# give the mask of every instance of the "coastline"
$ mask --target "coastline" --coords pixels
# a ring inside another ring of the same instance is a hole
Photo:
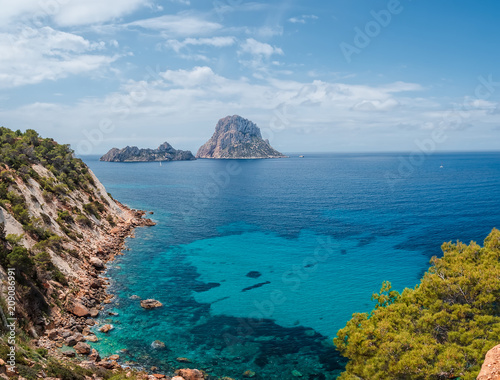
[[[134,236],[134,230],[138,227],[147,227],[157,225],[150,218],[144,218],[147,212],[133,209],[114,200],[124,213],[124,218],[103,234],[101,238],[95,241],[87,241],[79,247],[79,256],[83,258],[77,275],[68,279],[67,290],[58,296],[61,306],[51,309],[51,321],[46,327],[44,335],[34,342],[37,347],[47,349],[52,356],[65,361],[70,360],[75,362],[84,368],[92,370],[100,367],[106,369],[128,369],[120,364],[118,355],[113,355],[108,358],[101,358],[97,351],[85,342],[94,342],[98,339],[90,329],[98,324],[96,319],[102,311],[104,305],[109,302],[115,296],[107,292],[109,284],[108,279],[102,275],[106,272],[106,264],[112,262],[116,256],[123,255],[126,239]],[[50,294],[51,286],[56,292],[59,284],[52,282],[45,285]],[[137,376],[148,379],[148,374],[130,369]],[[158,374],[155,379],[167,376]]]

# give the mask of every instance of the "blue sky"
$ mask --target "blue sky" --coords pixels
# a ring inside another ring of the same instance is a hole
[[[497,150],[500,131],[500,22],[500,3],[490,0],[478,2],[459,0],[342,0],[334,1],[154,0],[0,0],[0,124],[13,129],[32,128],[63,143],[70,143],[78,154],[100,154],[115,146],[135,145],[154,148],[166,140],[179,149],[197,150],[212,134],[217,120],[228,115],[238,114],[255,122],[276,149],[286,152],[328,151],[332,152],[415,151],[424,146],[432,147],[432,151]]]

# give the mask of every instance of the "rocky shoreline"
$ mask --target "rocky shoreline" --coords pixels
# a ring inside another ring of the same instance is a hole
[[[112,355],[103,359],[96,349],[92,348],[87,342],[95,342],[99,339],[92,333],[92,328],[97,325],[96,318],[101,314],[105,304],[109,303],[114,296],[106,291],[109,284],[108,278],[103,276],[106,269],[106,263],[113,261],[117,255],[122,255],[126,237],[133,237],[134,228],[156,225],[151,219],[144,218],[145,212],[130,209],[120,203],[116,202],[128,218],[121,221],[99,240],[82,246],[79,253],[82,261],[77,275],[68,279],[68,285],[64,286],[52,280],[44,285],[50,295],[55,295],[62,307],[52,309],[51,321],[46,327],[44,336],[40,337],[34,342],[37,347],[47,349],[52,356],[62,360],[72,360],[82,367],[91,370],[96,370],[100,367],[109,370],[129,371],[125,376],[146,379],[171,379],[164,374],[156,373],[152,375],[143,370],[138,370],[121,363],[119,355]],[[174,380],[191,380],[204,379],[204,375],[201,371],[189,369],[177,370],[178,376],[173,377]],[[113,327],[109,325],[102,325],[100,331],[110,331]]]

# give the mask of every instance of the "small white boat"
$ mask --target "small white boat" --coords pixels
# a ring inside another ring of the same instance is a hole
[[[304,155],[299,155],[299,158],[304,158]]]

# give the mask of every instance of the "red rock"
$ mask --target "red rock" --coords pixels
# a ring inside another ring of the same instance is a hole
[[[500,380],[500,345],[497,345],[488,351],[485,357],[485,360],[483,364],[480,372],[476,380]]]
[[[162,379],[166,377],[165,375],[161,374],[153,374],[153,376],[157,379]]]
[[[175,370],[175,374],[182,377],[185,380],[204,380],[205,378],[202,372],[196,369],[180,369],[176,371]]]
[[[86,355],[90,353],[91,352],[91,348],[89,344],[81,342],[78,342],[74,347],[75,351],[79,354],[83,354]]]
[[[90,355],[89,354],[89,359],[93,360],[95,362],[99,362],[101,359],[99,353],[96,349],[92,349]]]
[[[104,333],[108,333],[110,331],[114,328],[111,324],[107,324],[103,326],[98,330]]]
[[[152,299],[148,299],[146,300],[142,300],[140,303],[141,307],[145,308],[146,309],[151,309],[161,307],[164,305],[162,303],[156,300]]]
[[[94,308],[91,308],[89,312],[91,317],[94,318],[98,316],[99,312],[100,311]]]
[[[114,364],[113,362],[105,361],[100,361],[97,365],[106,369],[112,369],[114,368]]]
[[[79,317],[85,317],[89,315],[90,315],[90,311],[83,305],[82,304],[77,302],[77,303],[74,304],[72,310],[71,308],[71,312],[75,315]]]

